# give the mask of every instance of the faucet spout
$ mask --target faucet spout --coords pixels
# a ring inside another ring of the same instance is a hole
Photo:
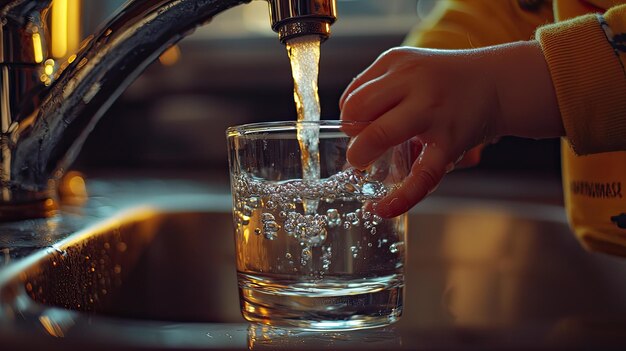
[[[322,40],[326,40],[330,35],[330,27],[337,19],[336,0],[269,0],[271,23],[273,30],[279,34],[280,42],[285,43],[295,37],[307,35],[319,35]]]
[[[56,184],[74,160],[88,135],[108,108],[148,65],[168,48],[222,11],[252,0],[131,0],[96,34],[90,37],[77,54],[72,56],[57,74],[49,75],[43,63],[48,61],[45,40],[49,35],[45,19],[52,0],[0,0],[0,221],[45,216],[55,211]],[[268,0],[272,26],[283,43],[294,36],[316,34],[325,40],[330,34],[330,25],[336,18],[335,0]],[[45,82],[39,77],[49,77]]]

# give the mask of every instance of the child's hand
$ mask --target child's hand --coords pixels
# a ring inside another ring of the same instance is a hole
[[[357,168],[365,168],[390,147],[412,138],[417,138],[423,145],[422,153],[414,164],[411,173],[398,190],[380,202],[376,210],[381,216],[390,217],[403,213],[422,199],[437,186],[446,171],[452,169],[466,151],[482,143],[503,135],[542,137],[564,135],[550,77],[539,46],[533,42],[523,42],[477,50],[448,51],[408,48],[398,48],[387,51],[349,85],[340,101],[342,120],[373,121],[370,125],[357,133],[348,150],[348,161]]]

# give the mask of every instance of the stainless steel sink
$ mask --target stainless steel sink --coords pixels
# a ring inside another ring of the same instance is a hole
[[[582,250],[566,225],[562,208],[550,205],[504,201],[488,201],[447,197],[432,197],[410,213],[405,306],[402,321],[390,327],[366,331],[331,333],[311,333],[249,325],[240,316],[234,261],[234,246],[228,197],[194,193],[135,201],[56,242],[50,247],[36,251],[0,269],[0,345],[66,349],[101,348],[222,349],[325,348],[342,349],[523,348],[583,348],[592,346],[621,347],[626,345],[626,261]]]

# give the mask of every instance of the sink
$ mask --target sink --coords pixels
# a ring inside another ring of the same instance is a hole
[[[171,197],[140,199],[114,209],[107,215],[53,243],[0,268],[0,345],[53,349],[113,348],[144,349],[259,349],[324,348],[343,349],[522,348],[539,349],[552,347],[575,348],[601,345],[616,348],[626,346],[626,298],[626,261],[608,256],[584,251],[568,229],[562,208],[554,205],[500,200],[483,200],[470,198],[432,197],[410,212],[407,249],[406,286],[404,312],[400,322],[388,327],[363,331],[332,333],[314,333],[275,329],[246,323],[240,315],[229,197],[206,194],[201,190]]]

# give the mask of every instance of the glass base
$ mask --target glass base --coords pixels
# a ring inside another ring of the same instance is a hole
[[[385,281],[389,283],[372,289],[354,288],[363,284],[363,280],[351,281],[334,281],[329,284],[333,286],[334,294],[330,294],[327,288],[318,289],[309,284],[306,292],[291,285],[285,285],[278,283],[268,283],[267,279],[259,280],[258,277],[239,273],[240,298],[243,317],[248,321],[276,327],[285,327],[311,331],[341,331],[380,327],[385,326],[398,321],[402,313],[403,279],[395,275],[386,278],[377,278],[378,282]],[[325,286],[329,285],[325,278]]]

